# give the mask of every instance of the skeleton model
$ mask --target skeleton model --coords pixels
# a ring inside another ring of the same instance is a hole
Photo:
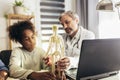
[[[48,51],[47,52],[47,56],[50,56],[52,61],[50,62],[52,62],[51,65],[52,63],[51,70],[54,74],[55,73],[55,69],[56,65],[55,67],[56,62],[62,58],[63,56],[64,58],[64,45],[62,37],[60,35],[59,36],[57,32],[58,28],[57,26],[53,26],[52,28],[53,32],[53,35],[50,37]],[[58,67],[58,74],[60,78],[60,72]],[[62,78],[61,80],[63,80]]]

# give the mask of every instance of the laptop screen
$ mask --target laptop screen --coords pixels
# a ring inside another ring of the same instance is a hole
[[[97,39],[93,40],[83,40],[82,45],[80,57],[78,67],[76,80],[80,80],[84,79],[82,80],[91,79],[98,79],[100,78],[109,76],[113,74],[116,74],[117,71],[120,70],[120,39]]]

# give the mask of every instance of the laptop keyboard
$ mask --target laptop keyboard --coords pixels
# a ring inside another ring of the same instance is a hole
[[[75,80],[76,78],[76,74],[70,74],[69,76],[73,79]]]
[[[70,78],[72,79],[70,80],[75,80],[76,78],[77,73],[77,69],[75,68],[76,69],[71,69],[65,72],[66,75]]]

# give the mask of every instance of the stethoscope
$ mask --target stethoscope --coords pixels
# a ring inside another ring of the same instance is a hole
[[[76,44],[78,49],[79,47],[79,41],[81,37],[82,33],[81,35],[81,27],[80,30],[80,34],[78,39],[73,45],[74,48]],[[69,36],[66,37],[66,43],[67,41]],[[67,50],[68,46],[68,44],[66,47]]]

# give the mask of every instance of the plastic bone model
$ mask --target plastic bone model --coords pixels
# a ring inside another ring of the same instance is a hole
[[[51,70],[54,74],[55,70],[55,63],[63,57],[64,57],[64,45],[62,37],[60,35],[59,36],[57,32],[58,28],[57,26],[53,26],[52,28],[53,32],[53,35],[50,37],[49,44],[47,52],[47,56],[50,56],[52,61],[51,60],[52,67],[51,65]]]

